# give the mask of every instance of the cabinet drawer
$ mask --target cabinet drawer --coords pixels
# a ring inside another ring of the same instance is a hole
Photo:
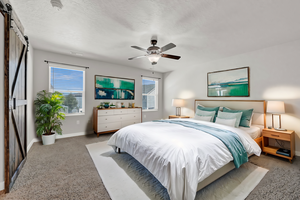
[[[141,114],[140,110],[141,112],[141,109],[128,109],[128,113],[133,114],[139,114],[137,113]]]
[[[281,133],[275,132],[263,131],[262,134],[262,136],[271,138],[283,140],[290,141],[290,134]]]
[[[113,115],[102,115],[98,117],[98,124],[109,123],[121,121],[119,116]]]
[[[116,115],[120,114],[124,114],[128,113],[128,110],[126,109],[116,109],[118,110],[114,110],[114,114],[118,114]]]
[[[98,132],[100,132],[112,130],[116,130],[121,128],[122,126],[121,122],[114,122],[114,123],[98,124]]]
[[[122,121],[122,127],[124,127],[135,124],[140,123],[140,121],[138,120],[125,120],[127,121]]]
[[[113,115],[114,113],[114,111],[112,110],[98,110],[98,116],[103,115]]]
[[[122,121],[127,120],[140,120],[141,119],[141,115],[139,114],[128,114],[125,116],[124,117],[122,120]]]

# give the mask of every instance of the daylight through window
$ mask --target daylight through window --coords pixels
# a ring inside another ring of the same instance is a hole
[[[65,96],[65,100],[63,104],[65,111],[66,115],[83,114],[85,113],[85,69],[81,68],[65,66],[64,65],[60,66],[49,64],[49,91],[52,92],[56,91],[60,92]]]
[[[158,109],[158,79],[143,77],[142,83],[143,85],[143,101],[142,103],[144,112],[146,110],[153,111]]]

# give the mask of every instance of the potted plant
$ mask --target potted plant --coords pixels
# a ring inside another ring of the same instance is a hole
[[[107,102],[104,102],[104,108],[109,108],[109,104],[111,103]]]
[[[112,102],[110,105],[110,108],[116,108],[116,104],[115,106]]]
[[[44,90],[37,93],[37,98],[34,102],[35,108],[35,112],[36,120],[35,122],[37,126],[36,131],[37,135],[42,137],[43,144],[46,145],[54,144],[55,143],[55,139],[56,137],[55,132],[60,135],[62,134],[62,130],[61,128],[62,124],[61,120],[65,120],[65,114],[62,112],[65,108],[61,105],[64,101],[64,97],[62,93],[58,92],[51,93]]]

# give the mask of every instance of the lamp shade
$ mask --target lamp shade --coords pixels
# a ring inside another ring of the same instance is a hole
[[[177,107],[183,107],[185,103],[186,102],[182,99],[172,99],[172,106]]]
[[[267,104],[267,111],[268,113],[277,114],[281,114],[285,113],[285,109],[284,102],[282,101],[268,101]]]

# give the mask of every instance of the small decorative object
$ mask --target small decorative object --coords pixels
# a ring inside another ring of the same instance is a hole
[[[250,83],[249,76],[249,67],[241,67],[243,68],[238,68],[226,70],[211,72],[210,71],[207,75],[207,96],[210,97],[249,97],[250,95],[250,91],[249,87]]]
[[[185,103],[186,102],[182,99],[172,99],[172,106],[175,107],[176,107],[176,116],[181,116],[181,107],[183,107]]]
[[[36,121],[35,119],[36,126],[37,124],[36,131],[37,135],[42,137],[43,145],[47,145],[54,144],[55,142],[56,136],[55,132],[60,135],[62,135],[62,131],[61,127],[63,123],[60,121],[65,119],[65,115],[62,111],[65,109],[62,105],[65,99],[62,93],[58,92],[51,93],[44,90],[37,93],[37,98],[34,102],[35,108],[35,113]]]
[[[103,104],[104,105],[102,101],[100,104],[100,105],[97,106],[98,109],[103,109],[104,108]]]
[[[121,108],[121,103],[117,102],[116,105],[117,108]]]
[[[121,104],[122,109],[123,108],[125,108],[125,106],[123,102]]]
[[[115,106],[112,102],[110,105],[110,108],[116,108],[116,104]]]
[[[95,99],[124,99],[129,100],[134,99],[135,93],[135,79],[131,79],[114,77],[95,75]]]
[[[132,103],[129,103],[128,106],[128,108],[132,108]]]
[[[279,127],[277,128],[275,128],[275,130],[282,131],[286,131],[286,129],[282,129],[281,126],[281,114],[284,114],[285,113],[285,109],[284,102],[282,101],[268,101],[267,104],[267,113],[271,113],[272,115],[272,128],[274,128],[274,115],[278,115],[279,121]]]
[[[132,108],[135,108],[135,103],[132,103]]]
[[[109,102],[104,102],[104,108],[109,108],[110,104],[109,106]]]

